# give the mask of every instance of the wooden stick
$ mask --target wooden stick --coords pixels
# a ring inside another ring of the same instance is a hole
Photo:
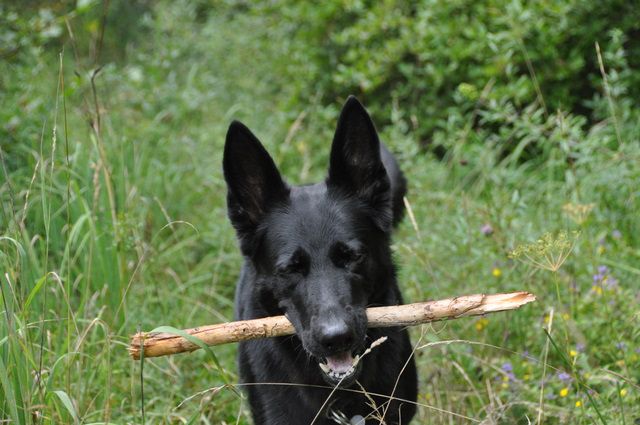
[[[434,301],[430,301],[405,305],[377,307],[367,309],[368,327],[373,328],[417,325],[432,322],[470,316],[476,316],[496,312],[516,309],[535,300],[535,295],[524,291],[509,293],[488,295],[478,294]],[[185,330],[185,332],[198,338],[208,345],[218,345],[254,339],[291,335],[295,333],[294,327],[285,316],[270,317],[205,326]],[[155,357],[193,351],[200,348],[179,335],[167,333],[141,332],[132,336],[129,352],[134,359],[139,360],[142,348],[144,346],[144,357]]]

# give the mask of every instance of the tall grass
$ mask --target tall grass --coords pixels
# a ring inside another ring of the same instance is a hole
[[[220,156],[227,124],[233,118],[243,119],[266,144],[290,181],[297,184],[323,178],[339,101],[319,104],[311,92],[306,103],[289,104],[291,85],[277,74],[287,49],[276,26],[250,14],[210,16],[200,23],[195,5],[179,2],[154,9],[145,37],[122,63],[99,67],[93,62],[75,58],[70,44],[61,52],[40,47],[26,65],[2,65],[6,101],[0,108],[10,123],[5,128],[8,142],[2,142],[0,268],[1,307],[0,330],[0,419],[16,423],[142,423],[143,410],[146,423],[247,423],[249,416],[241,394],[222,384],[236,381],[233,346],[214,349],[224,371],[205,353],[144,361],[144,370],[126,356],[128,334],[162,325],[180,327],[230,320],[235,281],[241,261],[231,226],[227,223]],[[601,54],[602,74],[609,76],[600,107],[609,113],[601,121],[589,126],[581,117],[562,111],[545,115],[538,103],[519,110],[498,102],[478,110],[459,133],[455,127],[447,135],[456,147],[444,161],[435,160],[410,133],[411,123],[395,108],[381,136],[397,155],[411,185],[408,198],[413,220],[405,220],[395,238],[394,250],[406,299],[414,301],[466,293],[528,289],[538,294],[539,304],[515,313],[435,325],[414,331],[420,380],[418,424],[465,423],[464,416],[488,423],[630,423],[640,417],[638,291],[636,282],[640,273],[638,184],[640,180],[637,111],[617,97],[619,83],[606,67],[614,52]],[[508,258],[514,248],[560,230],[581,231],[572,252],[554,274]],[[498,123],[510,123],[484,143],[477,143],[475,126],[489,130]],[[520,154],[534,141],[540,152],[536,158],[524,162]],[[506,156],[501,147],[513,139],[519,142]],[[574,213],[594,204],[579,220]]]

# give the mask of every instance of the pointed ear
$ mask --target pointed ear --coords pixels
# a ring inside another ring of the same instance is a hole
[[[229,218],[236,229],[242,245],[255,232],[258,225],[270,208],[288,199],[289,189],[282,179],[271,157],[259,141],[246,126],[239,122],[233,121],[230,126],[227,133],[224,151],[223,164],[224,175],[228,189],[227,201]]]
[[[351,196],[356,196],[368,206],[372,217],[377,226],[386,231],[390,230],[392,217],[390,184],[388,175],[381,159],[379,139],[374,125],[368,113],[359,101],[354,96],[349,96],[341,112],[331,150],[329,173],[327,185],[330,189],[337,189]]]

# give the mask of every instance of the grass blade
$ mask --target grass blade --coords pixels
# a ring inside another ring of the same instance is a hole
[[[80,423],[80,421],[76,411],[70,398],[66,392],[62,390],[56,390],[52,392],[58,397],[58,398],[74,420],[75,425]]]
[[[13,388],[11,387],[8,372],[4,362],[1,355],[0,358],[0,383],[3,389],[5,397],[6,403],[8,406],[12,422],[18,424],[24,423],[18,413],[18,408],[15,396],[14,391],[20,389]]]

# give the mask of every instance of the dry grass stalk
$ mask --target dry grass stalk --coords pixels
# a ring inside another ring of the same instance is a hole
[[[511,293],[487,295],[478,294],[441,300],[394,306],[367,308],[368,326],[372,328],[402,326],[409,326],[469,316],[476,316],[496,312],[516,309],[537,299],[532,293],[520,291]],[[285,316],[275,316],[251,320],[239,321],[205,326],[184,330],[189,334],[200,339],[206,344],[211,346],[253,339],[293,335],[295,331],[293,326]],[[133,335],[129,348],[129,353],[135,360],[140,358],[142,346],[144,346],[144,357],[155,357],[193,351],[200,347],[179,336],[167,333],[141,332]]]

